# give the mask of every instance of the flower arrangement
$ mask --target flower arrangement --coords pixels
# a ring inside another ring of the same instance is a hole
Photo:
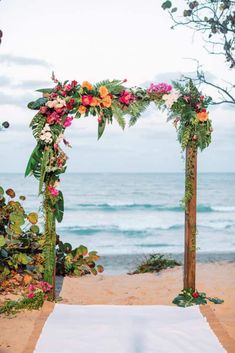
[[[39,180],[39,194],[44,194],[45,229],[46,241],[45,246],[46,270],[44,276],[45,280],[52,283],[52,275],[55,264],[54,253],[56,240],[55,221],[62,222],[64,210],[63,194],[58,188],[60,175],[66,171],[67,156],[61,147],[62,141],[65,146],[70,146],[69,142],[64,138],[65,130],[72,125],[74,119],[91,116],[96,117],[98,125],[98,139],[102,136],[107,125],[116,119],[121,128],[125,129],[125,116],[130,116],[129,125],[133,126],[152,101],[159,109],[168,110],[168,120],[173,120],[173,124],[177,131],[178,138],[183,151],[188,145],[202,150],[210,144],[212,129],[207,108],[212,98],[203,96],[190,81],[184,85],[175,82],[171,85],[166,83],[153,84],[147,89],[139,87],[128,88],[124,85],[127,80],[106,80],[93,85],[87,81],[80,83],[74,80],[61,82],[52,74],[54,84],[53,88],[37,90],[44,96],[28,104],[28,108],[38,110],[30,125],[37,143],[28,162],[25,175],[32,175]],[[188,197],[191,197],[190,190],[190,184],[188,181]]]
[[[179,295],[174,299],[172,303],[175,304],[180,307],[186,307],[196,305],[203,305],[207,304],[207,300],[214,303],[215,304],[221,304],[225,301],[216,297],[215,298],[207,297],[206,293],[198,292],[197,290],[193,291],[190,287],[189,289],[183,289]]]

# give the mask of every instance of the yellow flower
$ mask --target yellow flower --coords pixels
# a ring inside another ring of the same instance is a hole
[[[86,107],[82,105],[80,105],[78,109],[78,110],[80,114],[84,114],[86,111]]]
[[[107,108],[109,108],[111,106],[112,102],[112,100],[110,96],[108,95],[102,99],[102,105]]]
[[[81,86],[83,87],[81,88],[87,88],[88,90],[92,90],[93,88],[92,84],[87,81],[84,81]]]
[[[99,91],[100,97],[102,98],[106,97],[109,93],[109,92],[106,86],[100,86]]]

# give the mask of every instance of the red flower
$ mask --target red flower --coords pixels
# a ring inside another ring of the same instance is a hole
[[[66,104],[66,108],[70,110],[72,110],[74,105],[75,101],[74,99],[70,99],[68,103]]]
[[[83,96],[82,97],[82,105],[87,106],[89,106],[91,103],[93,99],[94,98],[90,95],[85,95]]]
[[[193,292],[192,295],[192,297],[196,299],[197,298],[199,297],[199,293],[197,292]]]
[[[55,122],[59,122],[59,120],[60,116],[55,112],[54,112],[47,117],[47,123],[51,125],[55,123]]]
[[[203,101],[205,98],[205,96],[200,96],[200,100]]]
[[[202,110],[201,108],[201,112],[206,112],[206,109],[204,107]]]
[[[71,85],[74,89],[75,85],[76,87],[78,82],[75,80],[74,79],[71,83]]]
[[[128,105],[134,101],[135,100],[135,96],[129,92],[127,91],[123,91],[120,96],[119,98],[119,102],[121,102],[123,104]]]
[[[56,108],[55,110],[57,114],[62,115],[63,115],[64,111],[64,109],[62,108]]]

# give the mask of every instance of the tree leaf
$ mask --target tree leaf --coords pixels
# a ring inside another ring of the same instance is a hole
[[[169,9],[170,9],[172,5],[171,1],[168,0],[164,2],[164,4],[163,2],[161,6],[164,10]]]

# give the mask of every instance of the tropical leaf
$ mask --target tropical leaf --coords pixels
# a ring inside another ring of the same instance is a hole
[[[106,120],[105,117],[102,121],[102,123],[98,123],[98,140],[100,139],[104,132],[106,124]]]
[[[53,89],[54,88],[42,88],[44,89],[40,89],[36,90],[36,92],[45,93],[50,93],[48,94],[52,93]]]
[[[64,213],[64,200],[63,195],[61,191],[59,191],[59,196],[58,201],[55,205],[55,217],[56,219],[59,223],[62,222]]]
[[[39,179],[39,195],[40,195],[42,191],[43,185],[45,178],[47,167],[49,160],[50,151],[51,150],[47,149],[43,151],[43,156],[41,162],[40,181]]]
[[[125,119],[123,116],[123,112],[121,108],[120,108],[116,105],[115,104],[112,108],[113,112],[113,115],[116,120],[121,128],[124,130],[126,124]]]
[[[41,106],[44,106],[47,101],[47,99],[42,97],[38,99],[35,101],[31,101],[33,102],[28,103],[27,107],[30,109],[34,110],[38,110]]]

